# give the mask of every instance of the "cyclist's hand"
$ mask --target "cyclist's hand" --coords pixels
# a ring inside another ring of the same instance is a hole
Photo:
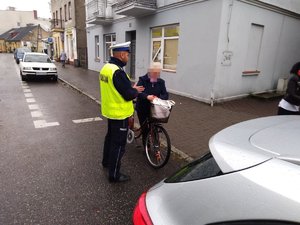
[[[149,101],[153,101],[156,97],[157,98],[156,96],[152,95],[148,95],[147,98]]]
[[[140,93],[144,91],[145,88],[142,86],[137,86],[136,82],[133,87],[135,89]]]

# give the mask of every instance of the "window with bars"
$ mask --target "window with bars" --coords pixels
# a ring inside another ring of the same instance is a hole
[[[104,57],[105,61],[109,61],[112,54],[111,50],[110,49],[111,46],[115,44],[116,44],[116,34],[106,34],[108,35],[104,35]]]
[[[68,5],[68,12],[69,20],[73,19],[72,18],[71,14],[72,12],[71,0],[70,2],[69,0]]]
[[[68,20],[67,15],[67,5],[65,3],[64,8],[64,16],[66,22]]]

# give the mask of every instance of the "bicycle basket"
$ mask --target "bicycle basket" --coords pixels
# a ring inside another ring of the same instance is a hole
[[[175,101],[157,99],[157,100],[152,102],[150,110],[150,120],[151,122],[166,123],[168,122],[172,108],[173,105],[175,105]]]

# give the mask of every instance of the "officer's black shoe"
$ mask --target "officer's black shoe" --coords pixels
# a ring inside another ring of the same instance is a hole
[[[124,174],[120,174],[119,178],[115,179],[116,178],[111,178],[110,176],[109,181],[109,182],[114,183],[122,182],[126,182],[130,180],[130,176]]]

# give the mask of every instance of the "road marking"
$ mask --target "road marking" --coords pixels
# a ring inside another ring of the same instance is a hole
[[[32,98],[33,96],[33,94],[31,93],[26,93],[24,94],[26,98]]]
[[[43,128],[55,126],[59,126],[60,124],[57,122],[46,122],[46,120],[37,120],[33,121],[35,128]]]
[[[32,117],[35,118],[42,117],[43,115],[41,111],[32,111],[31,114]]]
[[[24,93],[31,93],[31,90],[29,89],[23,89]]]
[[[37,101],[33,98],[28,98],[26,99],[27,103],[35,103]]]
[[[98,117],[94,117],[96,118],[88,118],[75,120],[71,120],[73,121],[73,123],[77,124],[81,123],[85,123],[98,121],[102,121],[102,118]]]
[[[40,107],[36,104],[29,104],[28,106],[30,110],[38,110],[39,108]]]

